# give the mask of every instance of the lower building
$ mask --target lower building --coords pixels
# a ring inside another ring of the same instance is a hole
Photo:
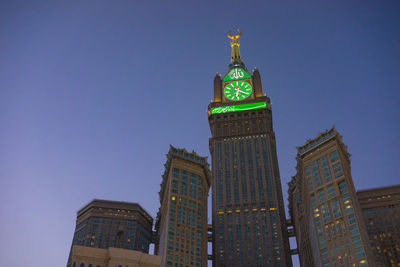
[[[131,250],[136,250],[145,253],[149,253],[149,246],[152,241],[152,231],[153,219],[139,204],[126,202],[102,200],[95,199],[78,211],[75,230],[70,253],[67,263],[67,267],[72,266],[71,258],[72,252],[72,247],[75,245],[96,248],[108,249],[109,247],[120,248]]]
[[[305,267],[312,266],[375,266],[375,260],[371,251],[364,221],[361,212],[351,174],[350,161],[350,155],[347,150],[347,146],[343,144],[341,135],[333,128],[319,134],[315,139],[309,140],[302,146],[298,147],[296,173],[289,184],[289,211],[293,224],[299,252],[300,265]]]
[[[389,266],[400,266],[400,185],[391,186],[357,191],[357,195],[365,222],[367,229],[372,251],[374,252],[375,257],[378,267]]]
[[[176,267],[187,267],[191,266],[202,267],[206,267],[208,256],[207,250],[208,236],[207,209],[208,192],[210,185],[210,172],[206,157],[200,157],[194,152],[190,153],[183,149],[178,149],[171,146],[167,156],[167,161],[165,164],[165,171],[162,177],[161,189],[159,193],[161,206],[157,215],[155,227],[156,233],[155,254],[162,256],[161,266]]]
[[[89,247],[74,245],[72,248],[72,252],[71,257],[72,267],[160,267],[161,257],[156,255],[151,255],[137,251],[125,249],[109,247],[108,249],[104,249]]]

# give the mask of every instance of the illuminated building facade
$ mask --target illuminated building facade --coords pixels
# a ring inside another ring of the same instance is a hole
[[[161,256],[161,266],[174,267],[187,267],[191,266],[202,267],[207,266],[207,245],[208,241],[207,206],[208,193],[210,186],[210,175],[209,166],[207,162],[207,157],[200,157],[194,152],[190,153],[183,149],[178,149],[171,146],[167,156],[167,160],[159,194],[161,206],[157,215],[155,229],[156,231],[155,254]]]
[[[371,248],[374,253],[377,264],[378,267],[389,266],[400,266],[400,185],[392,186],[357,191],[357,195],[365,222],[370,242]]]
[[[209,142],[212,159],[212,197],[213,243],[213,266],[292,266],[291,261],[279,170],[276,149],[276,142],[272,124],[272,119],[270,99],[263,95],[260,74],[255,68],[252,74],[247,69],[240,56],[238,39],[241,31],[235,35],[227,34],[231,41],[232,55],[227,74],[222,77],[217,73],[214,82],[214,98],[208,107],[208,118],[212,137]]]
[[[152,231],[153,219],[139,204],[135,203],[101,200],[95,199],[84,207],[78,211],[75,230],[67,266],[71,266],[71,260],[72,250],[74,245],[96,248],[108,249],[109,247],[120,248],[131,250],[136,250],[145,253],[149,253],[149,246],[152,240]]]
[[[289,184],[289,211],[294,227],[301,266],[376,266],[369,244],[366,228],[358,202],[351,175],[350,162],[350,155],[347,150],[347,146],[343,144],[341,135],[334,128],[319,134],[314,140],[309,140],[302,146],[298,147],[296,173]]]

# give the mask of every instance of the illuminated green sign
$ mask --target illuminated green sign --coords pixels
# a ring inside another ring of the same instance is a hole
[[[217,114],[222,113],[233,112],[249,110],[266,108],[268,107],[266,102],[255,102],[257,103],[252,103],[233,105],[221,107],[216,107],[211,109],[211,114]]]
[[[228,74],[227,73],[223,79],[223,81],[229,81],[233,80],[246,79],[251,78],[251,75],[244,70],[245,69],[239,68],[235,68],[231,70],[230,70]]]

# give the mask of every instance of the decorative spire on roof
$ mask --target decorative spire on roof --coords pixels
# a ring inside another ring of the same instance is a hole
[[[231,34],[230,30],[229,32],[228,30],[228,38],[231,39],[231,46],[232,50],[231,61],[229,65],[229,69],[235,68],[236,67],[240,67],[246,69],[245,65],[242,61],[240,54],[240,50],[239,49],[240,43],[238,39],[239,39],[241,35],[241,31],[240,29],[236,30],[238,31],[237,34]]]

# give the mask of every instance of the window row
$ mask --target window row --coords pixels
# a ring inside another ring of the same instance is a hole
[[[319,160],[315,160],[305,167],[305,171],[306,179],[309,191],[313,191],[315,187],[316,188],[320,186],[324,183],[326,183],[332,180],[332,174],[336,178],[343,176],[343,171],[342,166],[340,162],[335,163],[339,158],[337,150],[336,150],[329,154],[332,167],[332,173],[329,166],[328,159],[326,155],[321,157]]]

